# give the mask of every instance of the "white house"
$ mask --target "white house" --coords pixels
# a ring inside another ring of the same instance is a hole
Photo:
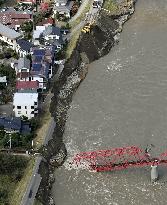
[[[17,39],[21,38],[21,34],[12,29],[11,29],[8,27],[0,23],[0,40],[6,42],[14,51],[16,48],[17,42],[16,44]]]
[[[34,117],[38,114],[38,93],[15,93],[14,95],[13,106],[13,110],[15,114],[16,117],[19,117],[24,115],[25,116],[29,118],[27,119],[30,119]]]

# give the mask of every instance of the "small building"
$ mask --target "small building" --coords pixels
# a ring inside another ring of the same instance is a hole
[[[13,106],[13,110],[15,114],[16,117],[26,116],[29,120],[30,119],[34,117],[38,114],[38,93],[22,93],[16,92],[18,93],[14,93]]]
[[[17,81],[16,84],[16,88],[17,92],[22,93],[20,92],[25,93],[27,92],[31,93],[29,92],[33,93],[37,93],[37,92],[39,88],[39,82],[37,81]]]
[[[0,116],[0,127],[2,127],[6,133],[11,134],[9,133],[14,133],[29,134],[31,131],[30,124],[26,122],[23,122],[20,118],[16,117],[6,117]]]
[[[0,23],[0,40],[5,42],[14,50],[16,49],[17,41],[20,37],[21,38],[22,35],[14,30],[9,28],[9,27],[6,26]]]
[[[33,46],[34,45],[30,42],[24,39],[18,39],[17,41],[16,50],[17,54],[18,53],[20,57],[24,57],[28,55],[29,54],[30,54],[31,49]]]
[[[1,78],[0,76],[0,84],[5,84],[7,87],[7,80],[6,76],[2,76]]]

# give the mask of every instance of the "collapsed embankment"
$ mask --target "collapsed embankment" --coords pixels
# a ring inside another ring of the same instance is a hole
[[[96,24],[92,29],[90,33],[82,34],[79,39],[77,45],[70,58],[65,64],[64,69],[61,74],[59,80],[54,83],[53,88],[54,97],[53,97],[51,102],[50,111],[56,122],[56,127],[53,135],[53,139],[49,141],[48,145],[42,149],[43,156],[46,160],[41,163],[39,171],[42,177],[42,181],[39,188],[36,198],[43,204],[53,204],[52,196],[51,198],[50,193],[51,186],[54,181],[53,172],[55,167],[57,167],[61,165],[65,159],[67,153],[66,152],[65,146],[63,143],[63,135],[69,107],[72,100],[72,97],[78,87],[82,81],[86,76],[88,69],[90,63],[109,53],[109,52],[118,40],[118,35],[122,30],[122,26],[128,19],[134,11],[135,0],[123,0],[124,4],[123,9],[118,15],[110,16],[106,12],[101,12]]]

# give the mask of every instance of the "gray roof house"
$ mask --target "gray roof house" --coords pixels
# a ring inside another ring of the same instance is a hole
[[[26,71],[24,72],[29,72],[30,68],[30,60],[25,57],[21,58],[19,58],[18,63],[18,64],[17,68],[19,72],[24,71],[22,72]]]
[[[4,25],[0,23],[0,40],[1,40],[5,42],[13,49],[17,48],[16,47],[16,40],[20,38],[21,38],[22,35],[14,30],[9,28],[9,27]]]
[[[51,26],[49,26],[43,31],[42,36],[42,37],[47,38],[48,38],[50,37],[50,39],[52,35],[53,39],[55,37],[57,39],[59,39],[61,35],[61,31],[59,27]]]
[[[54,10],[54,14],[59,13],[59,15],[63,15],[67,17],[68,18],[70,18],[70,12],[72,7],[74,3],[73,1],[61,0],[56,0],[56,3],[53,9]]]

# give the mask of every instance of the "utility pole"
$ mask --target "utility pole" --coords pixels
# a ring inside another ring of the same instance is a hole
[[[10,145],[10,150],[12,147],[12,139],[10,134],[10,141],[9,139]]]

